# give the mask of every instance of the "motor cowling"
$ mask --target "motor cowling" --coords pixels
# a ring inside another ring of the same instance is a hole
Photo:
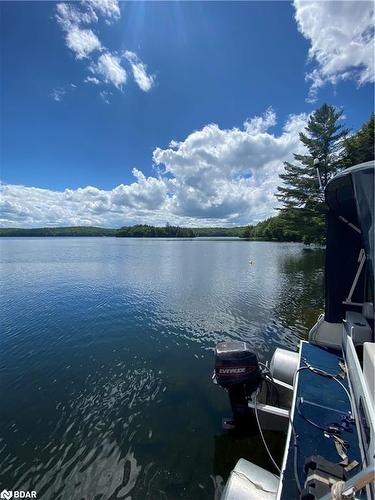
[[[225,388],[229,388],[235,385],[245,384],[250,391],[254,392],[258,388],[261,378],[261,374],[256,354],[251,349],[248,343],[240,341],[229,341],[227,342],[221,342],[216,345],[215,352],[215,375],[218,384]],[[252,387],[254,391],[251,391]]]
[[[240,341],[219,342],[215,349],[215,378],[217,383],[222,387],[228,390],[229,397],[232,409],[235,425],[239,424],[241,420],[246,419],[251,412],[248,407],[247,400],[258,388],[261,382],[261,373],[257,357],[248,343]]]

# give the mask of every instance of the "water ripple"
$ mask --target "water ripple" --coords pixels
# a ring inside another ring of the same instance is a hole
[[[217,341],[227,339],[247,340],[262,359],[269,359],[277,346],[295,349],[322,308],[323,252],[304,252],[302,245],[245,242],[120,240],[115,238],[55,239],[2,239],[1,299],[3,314],[0,320],[0,393],[7,402],[0,414],[0,461],[2,486],[11,489],[36,490],[42,499],[105,499],[109,498],[186,499],[219,498],[226,476],[238,457],[247,453],[249,448],[256,450],[250,459],[264,466],[258,445],[236,452],[238,444],[229,440],[225,445],[225,457],[217,450],[225,438],[221,430],[221,418],[229,413],[226,395],[211,383],[212,349]]]

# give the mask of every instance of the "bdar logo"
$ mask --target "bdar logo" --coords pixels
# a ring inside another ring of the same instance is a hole
[[[27,491],[19,490],[9,491],[5,489],[0,493],[0,498],[1,500],[20,499],[36,499],[37,496],[36,491]]]

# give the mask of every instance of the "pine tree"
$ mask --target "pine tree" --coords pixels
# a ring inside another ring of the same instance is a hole
[[[373,112],[370,118],[361,128],[357,133],[348,138],[345,142],[345,155],[346,165],[349,167],[364,162],[369,161],[374,159],[374,129],[375,115]]]
[[[325,216],[326,208],[322,191],[319,185],[314,159],[318,159],[321,179],[323,189],[329,180],[343,165],[344,142],[347,136],[348,132],[340,122],[343,112],[338,110],[334,107],[326,104],[312,113],[305,129],[306,133],[301,132],[299,136],[301,141],[307,149],[307,154],[294,154],[295,163],[284,162],[285,169],[284,173],[280,175],[283,185],[278,187],[277,197],[282,204],[280,211],[280,216],[288,230],[299,233],[299,239],[308,243],[322,241],[324,237]]]

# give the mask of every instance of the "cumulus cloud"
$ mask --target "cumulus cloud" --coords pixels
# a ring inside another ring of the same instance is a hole
[[[98,75],[103,78],[106,83],[112,83],[116,88],[120,89],[125,84],[127,79],[127,75],[125,69],[121,66],[121,62],[119,57],[110,53],[106,52],[99,57],[96,63],[91,64],[90,69],[94,74]]]
[[[278,135],[270,131],[276,124],[276,113],[270,108],[263,115],[246,120],[241,128],[222,129],[216,124],[210,124],[190,134],[181,142],[172,141],[167,148],[156,148],[153,153],[155,174],[148,177],[138,169],[133,169],[134,182],[120,185],[109,191],[90,186],[73,190],[69,188],[62,192],[15,185],[3,185],[1,194],[2,206],[1,226],[71,225],[88,224],[117,226],[127,224],[142,223],[163,224],[167,221],[183,225],[222,225],[255,223],[273,214],[277,204],[274,194],[279,183],[279,175],[283,170],[283,162],[292,159],[295,152],[303,152],[303,147],[299,139],[299,132],[306,126],[308,115],[302,114],[289,116]]]
[[[0,225],[4,227],[20,226],[24,227],[41,226],[84,225],[100,225],[117,226],[128,223],[139,222],[150,216],[154,220],[158,220],[158,215],[163,209],[165,190],[165,186],[162,181],[152,177],[147,179],[141,172],[135,170],[136,182],[126,185],[120,185],[111,191],[101,190],[92,186],[75,189],[67,189],[62,192],[25,186],[1,184],[0,213]],[[166,215],[159,216],[160,224]]]
[[[148,92],[152,87],[154,83],[155,76],[147,73],[147,67],[139,58],[135,53],[130,51],[126,51],[124,56],[130,64],[132,71],[134,79],[139,87],[145,92]]]
[[[137,169],[133,169],[132,172],[137,181],[129,185],[118,185],[111,193],[111,201],[115,206],[120,207],[125,206],[136,209],[155,210],[164,207],[167,197],[167,186],[163,179],[152,177],[146,178],[144,174]]]
[[[360,85],[374,81],[374,2],[360,1],[345,1],[339,2],[307,0],[294,0],[295,16],[299,30],[302,34],[311,44],[309,51],[309,61],[317,65],[305,77],[311,84],[308,101],[312,102],[316,100],[318,90],[328,82],[335,84],[341,80],[350,79],[354,80]]]
[[[120,19],[121,13],[118,0],[84,0],[76,3],[57,3],[55,17],[65,36],[66,45],[74,54],[77,60],[88,60],[88,68],[93,76],[87,76],[84,81],[97,85],[101,83],[114,86],[121,92],[127,80],[127,73],[123,63],[128,64],[135,81],[141,90],[148,92],[153,87],[155,76],[147,73],[147,67],[141,60],[136,53],[126,50],[122,57],[118,56],[116,51],[111,51],[103,45],[98,36],[89,26],[98,22],[101,17],[108,25]],[[107,98],[103,101],[109,103]]]
[[[275,205],[274,192],[279,181],[278,174],[283,170],[283,161],[292,159],[292,152],[302,151],[298,134],[306,124],[307,116],[303,114],[290,116],[284,126],[283,132],[278,136],[266,130],[276,124],[276,116],[271,108],[262,116],[245,121],[243,129],[236,128],[225,130],[214,124],[207,125],[202,129],[191,134],[182,142],[172,142],[167,149],[155,148],[153,155],[154,164],[164,168],[163,172],[171,177],[169,182],[173,195],[170,201],[170,209],[176,214],[217,219],[229,222],[255,222],[271,214]]]

